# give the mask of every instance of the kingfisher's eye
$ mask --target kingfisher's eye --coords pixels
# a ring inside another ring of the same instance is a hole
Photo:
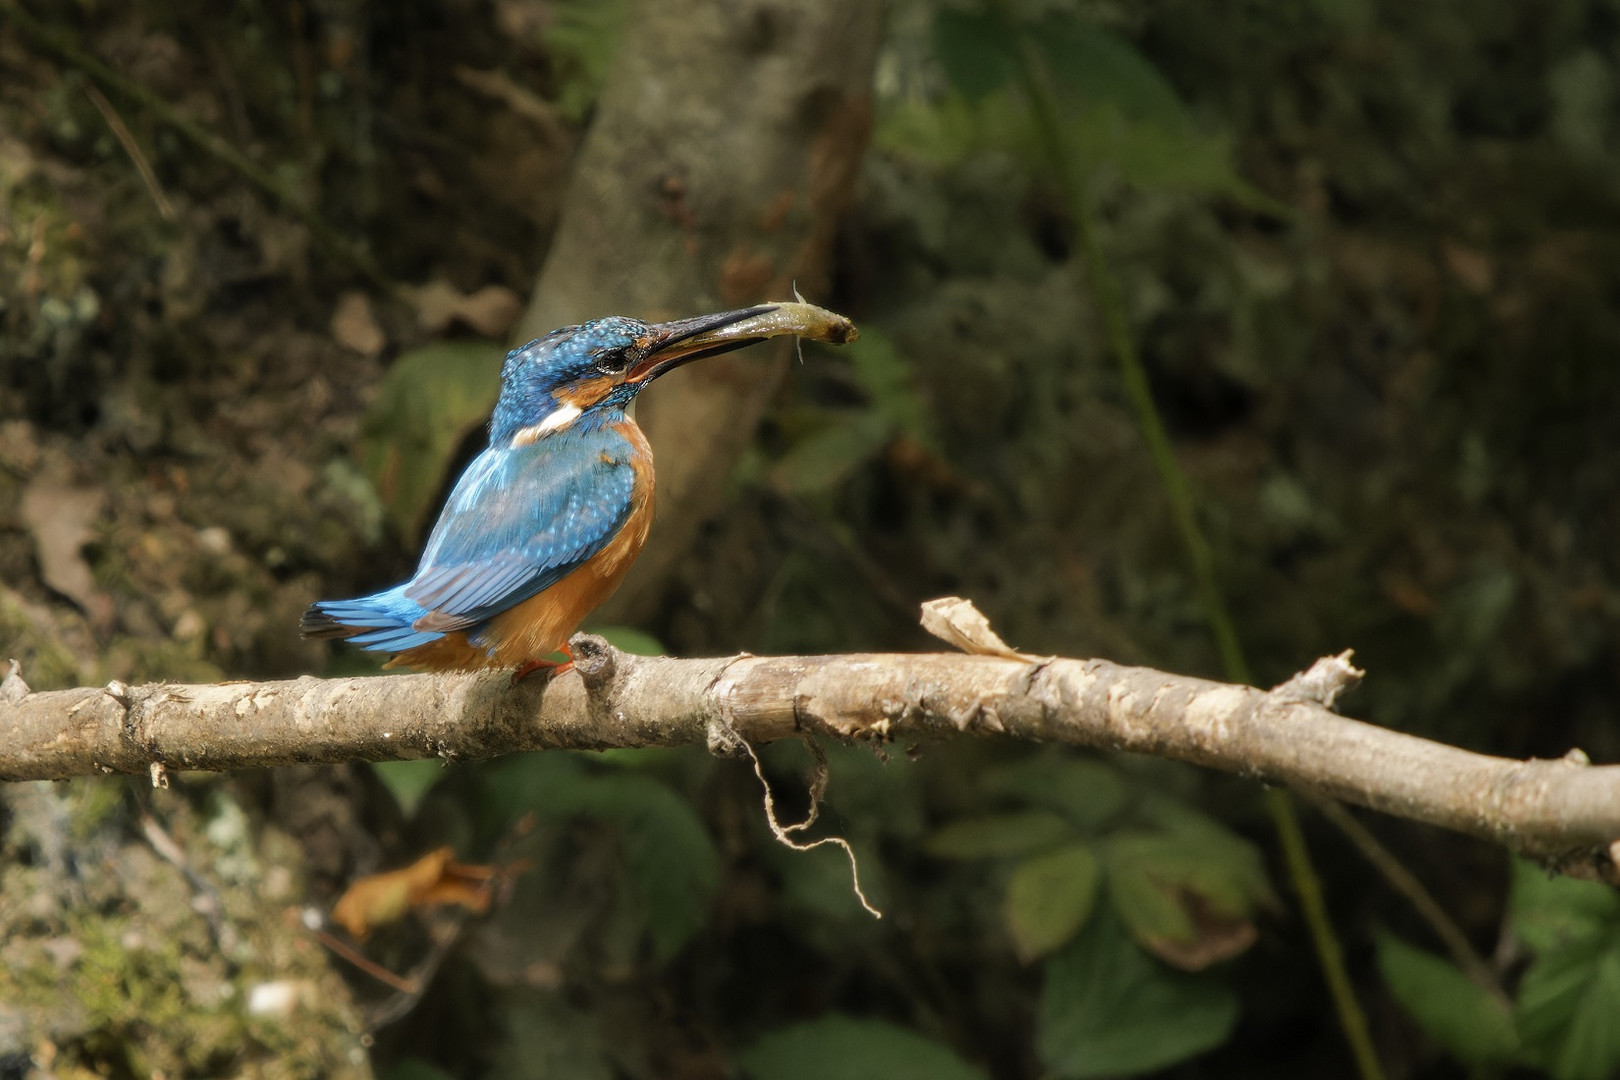
[[[595,351],[593,358],[598,368],[606,372],[619,372],[624,370],[631,362],[630,350],[623,347],[617,348],[607,348]]]

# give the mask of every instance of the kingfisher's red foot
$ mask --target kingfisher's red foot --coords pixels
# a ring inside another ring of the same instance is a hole
[[[569,645],[565,643],[557,650],[569,658],[562,662],[547,659],[535,659],[527,661],[514,669],[510,684],[514,685],[538,671],[546,671],[548,680],[567,671],[573,666],[574,658]]]
[[[511,676],[511,685],[515,685],[537,672],[544,671],[548,680],[570,667],[572,662],[559,662],[547,659],[537,659],[528,661],[514,669]]]

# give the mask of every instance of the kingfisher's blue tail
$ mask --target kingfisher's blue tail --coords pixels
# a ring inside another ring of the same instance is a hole
[[[301,618],[300,635],[307,639],[343,638],[370,651],[399,652],[431,643],[444,635],[440,632],[415,630],[413,624],[428,611],[405,596],[402,585],[383,592],[355,599],[318,601],[310,606]]]

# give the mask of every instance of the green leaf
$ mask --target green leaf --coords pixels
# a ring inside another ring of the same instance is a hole
[[[1036,167],[1045,165],[1024,100],[1010,90],[1002,90],[974,103],[955,93],[938,102],[909,100],[896,103],[879,115],[874,136],[877,145],[895,154],[939,165],[955,164],[975,153],[992,150],[1009,153]]]
[[[391,523],[406,537],[416,537],[443,483],[450,460],[463,439],[488,417],[497,395],[504,347],[488,342],[439,342],[401,355],[390,368],[362,422],[360,448],[362,469],[380,496]]]
[[[944,10],[935,17],[934,49],[954,93],[939,102],[903,101],[880,120],[878,138],[881,145],[938,161],[958,160],[977,150],[992,148],[1016,153],[1030,164],[1044,166],[1046,155],[1027,120],[1027,104],[1015,101],[1013,90],[1027,82],[1026,65],[1032,52],[1044,64],[1064,113],[1065,131],[1076,161],[1091,175],[1105,168],[1137,188],[1223,195],[1255,211],[1286,218],[1295,216],[1293,209],[1248,184],[1235,170],[1230,139],[1198,132],[1177,92],[1163,74],[1124,37],[1063,12],[1014,27],[993,14]]]
[[[1060,15],[1051,15],[1032,29],[1032,38],[1045,55],[1057,92],[1084,107],[1107,103],[1130,123],[1171,133],[1190,132],[1191,123],[1181,99],[1165,76],[1126,39],[1104,28]]]
[[[1530,1056],[1559,1080],[1605,1080],[1620,1070],[1620,1025],[1614,1022],[1620,1014],[1620,930],[1612,928],[1598,939],[1561,947],[1537,957],[1520,984],[1517,1003],[1520,1035]]]
[[[1131,936],[1148,948],[1189,944],[1196,939],[1197,931],[1190,915],[1179,899],[1174,884],[1159,873],[1151,855],[1145,858],[1136,845],[1142,840],[1141,834],[1130,833],[1111,839],[1107,849],[1109,895],[1114,910],[1121,916]]]
[[[1093,910],[1100,871],[1098,861],[1088,845],[1074,844],[1047,853],[1029,857],[1020,863],[1009,880],[1005,904],[1006,919],[1020,957],[1027,962],[1045,955],[1068,942],[1085,923]]]
[[[1247,915],[1256,903],[1270,903],[1273,899],[1259,848],[1206,814],[1174,799],[1152,793],[1142,800],[1141,813],[1174,840],[1165,856],[1169,860],[1186,860],[1191,869],[1184,881],[1202,894],[1223,914]]]
[[[1248,918],[1255,904],[1270,896],[1257,850],[1210,823],[1210,828],[1175,832],[1120,831],[1107,838],[1106,857],[1110,901],[1136,941],[1162,958],[1190,971],[1243,952],[1255,937]]]
[[[970,102],[975,102],[1019,77],[1018,41],[1005,20],[989,12],[943,8],[935,14],[932,31],[935,54],[951,86]]]
[[[1561,1080],[1609,1077],[1620,1067],[1620,1028],[1612,1021],[1620,1012],[1620,897],[1608,886],[1551,875],[1526,860],[1515,860],[1509,907],[1510,924],[1522,942],[1539,954],[1520,982],[1517,1001],[1519,1033],[1528,1055]]]
[[[1615,91],[1615,79],[1603,54],[1587,47],[1561,61],[1548,72],[1547,81],[1552,110],[1549,127],[1552,135],[1577,159],[1596,164],[1602,163],[1608,152],[1608,114]]]
[[[1426,1033],[1451,1055],[1470,1065],[1506,1064],[1513,1056],[1519,1043],[1512,1013],[1507,1004],[1466,977],[1455,965],[1444,959],[1414,947],[1385,932],[1377,936],[1377,960],[1379,968],[1394,997]]]
[[[427,793],[446,773],[443,761],[437,758],[374,762],[371,767],[395,800],[403,814],[408,818],[413,816],[418,806]]]
[[[926,840],[925,849],[929,854],[943,858],[970,859],[1019,855],[1050,847],[1074,838],[1075,830],[1065,819],[1050,811],[1027,811],[991,815],[954,821],[939,829]]]
[[[654,784],[635,774],[618,774],[620,790],[634,783],[638,789],[638,804],[618,819],[625,823],[627,863],[648,908],[648,922],[656,959],[670,959],[707,921],[708,911],[719,886],[720,858],[712,840],[690,803],[662,784]]]
[[[572,1080],[612,1080],[618,1074],[614,1066],[616,1045],[606,1039],[599,1015],[568,1002],[566,994],[507,986],[482,1007],[493,1010],[498,1020],[498,1036],[478,1049],[490,1075],[506,1080],[552,1080],[561,1076]]]
[[[599,95],[609,76],[630,8],[628,0],[556,0],[550,7],[551,22],[543,36],[550,61],[559,69],[558,106],[565,119],[575,123],[582,120]]]
[[[1116,770],[1102,762],[1065,753],[1042,753],[988,771],[981,782],[982,790],[991,795],[1017,799],[1058,812],[1085,831],[1097,828],[1123,808],[1127,797],[1126,789]]]
[[[688,746],[672,747],[631,747],[611,748],[599,751],[580,751],[592,762],[616,767],[660,771],[663,779],[672,780],[693,761],[692,753],[697,748]]]
[[[1082,1078],[1139,1073],[1162,1068],[1219,1045],[1228,1037],[1239,1013],[1234,995],[1220,980],[1207,974],[1194,975],[1170,970],[1139,949],[1106,908],[1090,921],[1072,942],[1045,962],[1046,980],[1038,1010],[1037,1045],[1042,1061],[1061,1078]]]
[[[1255,903],[1270,895],[1257,850],[1246,844],[1234,851],[1210,844],[1197,835],[1128,830],[1114,834],[1108,840],[1109,872],[1140,873],[1159,883],[1198,894],[1216,914],[1233,917],[1250,915]]]
[[[791,494],[808,495],[831,490],[839,486],[882,449],[892,435],[888,420],[876,411],[852,409],[826,413],[823,426],[793,444],[772,467],[771,478],[776,487]]]
[[[869,328],[863,330],[860,339],[845,350],[856,379],[870,400],[875,411],[884,417],[890,429],[904,433],[925,446],[933,446],[932,412],[918,390],[914,370],[889,337],[880,331]]]
[[[626,866],[645,906],[646,920],[657,960],[667,960],[703,926],[719,882],[721,860],[712,840],[690,803],[660,780],[643,772],[620,770],[605,772],[584,768],[579,759],[556,754],[535,754],[495,769],[487,788],[510,817],[530,808],[552,818],[579,815],[617,824],[623,829]]]
[[[1142,190],[1225,196],[1250,209],[1280,217],[1293,217],[1294,210],[1260,191],[1236,174],[1229,139],[1190,130],[1175,130],[1132,123],[1108,103],[1075,109],[1064,130],[1076,158],[1090,173],[1108,169],[1126,183]]]
[[[619,626],[593,627],[591,632],[601,635],[615,648],[623,652],[644,656],[667,656],[667,651],[662,643],[654,636],[636,628]]]
[[[1436,630],[1449,645],[1460,645],[1471,651],[1482,651],[1496,638],[1502,626],[1513,614],[1515,603],[1522,591],[1518,575],[1508,567],[1492,561],[1480,566],[1449,591],[1436,615]]]
[[[912,1031],[885,1022],[833,1015],[770,1032],[739,1056],[743,1071],[754,1080],[822,1080],[831,1076],[844,1080],[986,1080],[985,1072],[967,1064],[947,1048]]]
[[[830,769],[829,806],[848,821],[851,838],[881,834],[919,841],[926,829],[919,785],[926,770],[906,754],[893,754],[880,759],[869,746],[828,741],[823,747]],[[788,763],[798,761],[797,774],[808,780],[810,774],[804,770],[809,763],[802,748],[792,740],[784,740],[767,750],[764,757],[769,770],[792,766]]]
[[[760,830],[756,841],[762,845],[756,856],[778,882],[777,893],[788,923],[796,925],[817,950],[830,955],[858,947],[857,941],[883,937],[882,924],[872,919],[852,890],[850,864],[844,851],[831,844],[801,852],[781,845]],[[860,867],[863,892],[881,911],[887,908],[888,894],[883,866],[867,844],[851,840]]]
[[[1514,859],[1509,916],[1515,933],[1532,951],[1543,952],[1578,943],[1602,934],[1620,923],[1620,895],[1607,885],[1551,874],[1527,860]]]
[[[1053,13],[1035,22],[1014,27],[997,15],[988,12],[945,9],[937,12],[932,30],[935,53],[952,87],[971,103],[1023,78],[1022,34],[1039,51],[1058,91],[1069,100],[1088,106],[1106,102],[1131,122],[1179,132],[1191,127],[1184,104],[1164,75],[1126,39],[1106,29],[1062,13]]]
[[[450,1075],[437,1067],[419,1058],[407,1058],[394,1064],[381,1074],[381,1080],[452,1080]]]

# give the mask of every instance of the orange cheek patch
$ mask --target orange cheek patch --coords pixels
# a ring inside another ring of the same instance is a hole
[[[555,403],[553,410],[537,424],[520,429],[512,437],[511,445],[515,448],[531,445],[547,435],[566,428],[587,409],[603,400],[619,382],[615,377],[605,376],[579,382],[553,392],[552,399]]]
[[[573,407],[583,411],[599,402],[618,385],[619,380],[612,376],[600,376],[595,378],[579,381],[554,392],[553,397],[560,405]]]

